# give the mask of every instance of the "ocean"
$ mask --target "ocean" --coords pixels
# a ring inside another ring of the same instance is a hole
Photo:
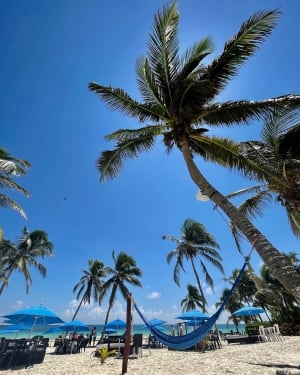
[[[13,338],[31,338],[35,336],[42,336],[47,337],[51,340],[55,340],[59,336],[60,332],[45,333],[47,330],[54,326],[38,327],[34,328],[31,332],[24,330],[20,331],[8,332],[1,332],[4,329],[8,326],[0,325],[0,331],[0,337]],[[236,327],[232,324],[217,324],[216,326],[219,331],[223,333],[229,333],[236,332]],[[138,325],[133,325],[132,334],[139,333],[143,334],[143,336],[148,336],[150,333],[149,329],[142,324]],[[103,325],[86,325],[91,329],[96,326],[97,332],[97,339],[99,338],[104,327]],[[164,327],[163,332],[169,334],[171,330],[171,324],[163,324],[162,327]],[[243,333],[245,330],[245,324],[240,324],[238,327],[239,332]],[[125,329],[121,329],[116,331],[113,335],[120,335],[124,334]],[[193,327],[189,327],[187,332],[191,332],[193,329]],[[81,332],[85,335],[90,332]],[[176,324],[172,324],[174,325],[176,332]]]

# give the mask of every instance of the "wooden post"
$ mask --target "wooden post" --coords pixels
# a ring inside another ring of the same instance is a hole
[[[122,365],[122,375],[127,374],[127,369],[129,354],[130,350],[131,334],[131,295],[130,293],[127,297],[127,303],[126,322],[125,341],[125,342]]]

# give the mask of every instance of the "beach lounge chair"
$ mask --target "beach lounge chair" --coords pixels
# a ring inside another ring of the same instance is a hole
[[[276,338],[278,341],[283,340],[283,337],[280,331],[279,326],[278,324],[274,324],[273,326],[274,330],[274,334]]]

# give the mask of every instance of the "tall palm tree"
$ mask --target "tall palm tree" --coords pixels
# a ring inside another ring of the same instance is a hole
[[[25,160],[11,156],[8,151],[0,147],[0,189],[3,190],[10,189],[22,193],[27,197],[30,195],[28,191],[20,185],[14,181],[14,177],[26,174],[26,168],[29,168],[31,166],[29,162]],[[11,198],[6,195],[7,194],[0,193],[0,207],[9,207],[14,209],[20,213],[22,217],[26,219],[26,215],[22,207]]]
[[[91,300],[91,297],[98,302],[101,291],[101,288],[104,282],[103,278],[107,276],[108,271],[107,267],[105,267],[103,263],[98,260],[88,259],[88,270],[83,270],[83,275],[80,279],[78,283],[74,286],[73,290],[74,294],[78,290],[77,297],[78,301],[81,295],[82,297],[73,316],[72,320],[76,320],[75,319],[83,302],[90,304]]]
[[[37,230],[29,232],[25,226],[21,236],[17,241],[3,240],[0,244],[0,254],[2,259],[2,263],[4,278],[5,279],[1,280],[2,284],[0,288],[0,296],[3,292],[4,288],[8,286],[9,279],[14,271],[18,271],[24,275],[26,283],[26,294],[29,290],[29,286],[32,284],[32,280],[30,272],[30,267],[34,267],[43,277],[46,277],[47,271],[45,266],[38,261],[39,257],[43,259],[47,256],[53,257],[54,255],[52,242],[48,241],[48,236],[46,232],[42,230]]]
[[[190,284],[187,284],[187,295],[182,299],[181,303],[182,311],[185,312],[187,311],[196,309],[198,307],[203,310],[203,301],[202,297],[199,293],[199,292],[198,288]]]
[[[175,283],[180,287],[180,270],[184,270],[183,261],[186,260],[191,262],[192,267],[197,283],[202,300],[202,306],[203,312],[206,312],[207,301],[202,287],[195,263],[195,259],[199,260],[201,269],[205,277],[206,283],[214,290],[214,282],[201,258],[209,262],[219,269],[223,274],[224,272],[221,262],[222,258],[218,252],[219,246],[212,235],[206,231],[204,225],[188,218],[184,223],[182,229],[182,237],[179,239],[173,236],[165,235],[161,238],[168,239],[176,243],[177,246],[175,250],[170,251],[167,255],[167,262],[170,263],[175,256],[176,260],[173,276]]]
[[[108,275],[111,275],[104,283],[102,286],[100,295],[99,300],[100,303],[108,293],[110,290],[110,294],[108,308],[105,319],[104,325],[106,325],[108,321],[109,315],[115,301],[118,290],[126,301],[130,292],[125,283],[127,283],[136,287],[143,287],[139,279],[142,275],[142,271],[137,267],[136,262],[133,258],[124,252],[120,252],[118,256],[116,256],[113,250],[112,255],[114,263],[114,268],[108,267],[107,268]]]
[[[300,130],[300,122],[297,123],[299,112],[289,111],[282,114],[275,112],[266,118],[261,131],[261,141],[250,141],[241,143],[245,156],[254,162],[264,166],[269,169],[272,174],[277,176],[279,180],[284,180],[286,184],[279,183],[275,180],[267,177],[260,185],[253,186],[241,189],[228,195],[228,198],[252,194],[249,198],[239,206],[239,209],[249,217],[254,218],[260,216],[264,213],[264,208],[272,201],[279,203],[284,207],[292,230],[296,236],[300,236],[300,148],[299,144]]]
[[[124,90],[94,83],[89,83],[89,89],[94,92],[113,110],[117,110],[147,125],[138,129],[120,129],[107,136],[107,139],[116,141],[115,149],[102,152],[97,163],[101,181],[116,177],[120,171],[126,158],[136,158],[140,152],[151,150],[155,144],[155,138],[162,136],[168,152],[175,145],[182,154],[191,178],[194,182],[229,218],[238,227],[281,283],[300,300],[300,277],[281,254],[251,222],[248,218],[244,215],[209,182],[197,167],[195,159],[198,155],[206,161],[216,162],[229,168],[237,170],[249,177],[254,177],[260,180],[270,172],[262,167],[256,165],[241,154],[241,147],[229,139],[213,136],[209,137],[204,126],[214,128],[222,126],[231,127],[236,124],[248,124],[253,120],[260,119],[275,108],[280,112],[287,108],[294,109],[300,107],[300,95],[288,95],[261,101],[250,101],[246,100],[221,102],[217,102],[217,97],[238,72],[241,65],[256,52],[259,46],[271,33],[280,15],[279,10],[261,11],[255,13],[241,25],[240,30],[225,45],[223,52],[207,65],[202,62],[213,50],[210,39],[206,38],[195,44],[180,57],[178,39],[179,13],[175,3],[165,7],[155,15],[154,25],[148,45],[148,54],[137,61],[136,69],[137,75],[137,82],[143,101],[139,102],[133,99]]]

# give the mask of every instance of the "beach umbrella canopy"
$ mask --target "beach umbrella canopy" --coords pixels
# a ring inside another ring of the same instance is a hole
[[[154,326],[159,326],[166,323],[166,321],[159,319],[155,318],[153,319],[149,321],[148,320],[149,325]],[[144,327],[143,325],[143,328],[147,328],[146,324]]]
[[[118,319],[114,320],[110,322],[105,325],[105,329],[107,328],[118,329],[122,329],[126,327],[126,322],[122,320]]]
[[[63,330],[59,327],[52,327],[50,328],[44,332],[44,334],[59,333],[63,332],[61,331]]]
[[[239,309],[234,312],[233,311],[233,315],[238,316],[253,316],[258,315],[265,312],[263,308],[259,307],[251,306],[246,306]]]
[[[183,313],[176,317],[176,319],[187,320],[193,320],[200,321],[207,320],[209,319],[209,315],[198,310],[190,310],[184,313]]]
[[[30,326],[25,325],[21,324],[12,324],[0,330],[0,334],[5,333],[12,333],[20,331],[26,331],[30,330]]]
[[[67,322],[63,324],[63,325],[59,327],[62,331],[70,331],[75,332],[73,331],[79,332],[86,331],[90,331],[90,329],[87,325],[82,322],[78,320],[74,320],[74,321]]]
[[[41,306],[28,308],[24,309],[18,310],[14,312],[3,316],[4,317],[13,323],[19,324],[21,323],[26,325],[31,326],[31,331],[35,325],[41,325],[46,326],[44,325],[59,323],[63,323],[63,320],[57,315],[53,312],[44,306],[42,304]]]
[[[110,334],[116,333],[117,331],[117,330],[110,328],[104,328],[103,333],[104,331],[104,333],[109,335]]]

